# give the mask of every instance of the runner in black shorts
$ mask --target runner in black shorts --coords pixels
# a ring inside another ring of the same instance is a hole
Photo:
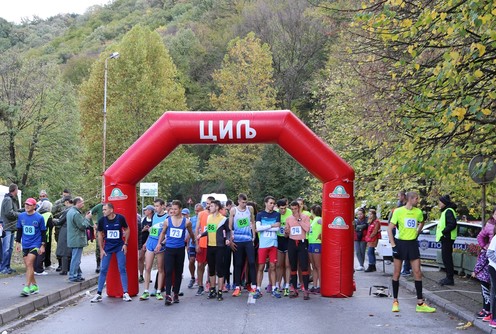
[[[278,200],[276,204],[281,215],[281,225],[277,234],[278,245],[277,249],[278,249],[276,269],[276,288],[285,296],[289,296],[290,291],[289,286],[290,268],[288,254],[288,242],[289,238],[285,235],[284,230],[286,223],[286,219],[293,213],[287,208],[288,204],[288,200],[285,198],[283,198]],[[283,290],[282,280],[284,278],[284,288]]]
[[[394,271],[392,279],[393,295],[394,300],[393,303],[392,312],[399,312],[398,294],[399,286],[399,279],[403,261],[410,261],[413,272],[414,280],[418,302],[416,308],[416,312],[422,312],[431,313],[436,311],[436,309],[427,305],[424,301],[422,293],[422,276],[420,264],[420,255],[418,247],[417,237],[422,230],[424,223],[424,219],[422,211],[416,207],[419,197],[417,193],[410,191],[407,195],[407,202],[405,206],[395,209],[388,228],[388,235],[392,248],[394,260]],[[393,238],[393,229],[397,228],[397,238]]]

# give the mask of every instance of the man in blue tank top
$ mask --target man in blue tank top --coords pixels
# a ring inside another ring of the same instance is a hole
[[[102,292],[105,282],[112,254],[116,255],[123,291],[123,300],[127,302],[132,300],[128,293],[128,283],[126,269],[126,255],[128,247],[129,230],[127,222],[123,216],[114,212],[114,207],[112,203],[106,203],[103,207],[103,216],[99,219],[97,228],[100,248],[100,253],[102,258],[101,263],[101,270],[99,275],[97,295],[90,300],[93,303],[102,301]]]

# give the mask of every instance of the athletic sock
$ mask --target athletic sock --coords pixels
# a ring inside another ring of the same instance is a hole
[[[423,287],[422,285],[422,281],[421,280],[419,281],[415,281],[415,286],[417,297],[419,300],[423,299],[423,295],[422,291]]]
[[[393,296],[393,298],[397,299],[398,297],[399,285],[399,281],[392,280]]]

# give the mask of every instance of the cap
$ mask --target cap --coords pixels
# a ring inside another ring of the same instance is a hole
[[[37,201],[33,198],[28,198],[25,202],[25,204],[32,205],[36,205],[37,203]]]
[[[155,210],[154,206],[150,205],[148,205],[142,210],[144,211],[145,210],[149,210],[154,211]]]
[[[181,214],[188,214],[189,215],[190,214],[190,210],[186,208],[184,208],[183,210],[182,208]]]
[[[441,196],[439,199],[439,202],[440,200],[443,204],[447,205],[452,202],[451,201],[451,200],[449,195],[443,195],[445,196]]]

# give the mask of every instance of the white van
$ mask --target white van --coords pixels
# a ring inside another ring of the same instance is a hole
[[[228,199],[226,195],[224,194],[211,193],[209,194],[203,194],[201,198],[201,204],[205,209],[206,205],[207,198],[211,196],[218,200],[225,206]]]

